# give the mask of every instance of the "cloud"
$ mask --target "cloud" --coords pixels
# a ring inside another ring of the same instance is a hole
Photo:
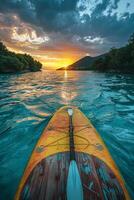
[[[23,50],[29,52],[34,48],[38,54],[48,53],[57,51],[61,56],[61,51],[70,51],[75,54],[79,56],[83,56],[87,53],[90,53],[91,55],[95,55],[103,53],[109,50],[112,46],[118,47],[124,45],[129,37],[133,31],[134,23],[134,9],[130,0],[58,0],[4,0],[6,1],[0,0],[0,38],[2,39],[16,48],[21,49],[23,46]],[[126,11],[123,10],[126,8]],[[18,44],[23,43],[20,45]]]
[[[86,0],[81,1],[80,7],[79,5],[80,0],[38,0],[8,0],[4,1],[0,1],[0,11],[3,13],[12,13],[18,16],[23,22],[28,23],[32,26],[36,27],[40,27],[45,33],[56,33],[60,32],[60,33],[65,35],[65,37],[70,34],[70,39],[74,35],[85,36],[89,36],[113,38],[111,36],[112,34],[114,38],[122,38],[126,40],[126,37],[131,34],[132,30],[132,26],[134,19],[133,13],[131,14],[127,13],[123,13],[118,20],[117,12],[112,14],[113,10],[117,10],[120,0],[101,0],[103,1],[95,0],[96,4],[93,4],[91,8],[92,12],[90,14],[84,12],[89,6],[89,2]],[[5,16],[5,23],[12,23],[16,24],[8,18],[8,21]],[[81,17],[80,12],[83,9],[83,14]],[[127,33],[127,36],[124,35]],[[127,1],[126,5],[127,7]]]
[[[7,14],[5,13],[10,13],[17,14],[22,20],[32,23],[36,21],[36,13],[34,12],[34,8],[32,4],[29,0],[5,0],[3,3],[3,0],[0,0],[0,12],[4,13]]]

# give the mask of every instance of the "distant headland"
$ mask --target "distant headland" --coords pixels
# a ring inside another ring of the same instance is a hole
[[[40,71],[42,67],[42,64],[38,61],[34,60],[30,55],[26,54],[15,53],[8,50],[5,45],[1,42],[0,43],[0,73],[11,73],[22,72],[26,72],[33,71],[31,72]]]
[[[128,41],[128,43],[126,46],[119,48],[112,48],[108,53],[95,57],[93,57],[87,56],[79,60],[71,65],[69,65],[66,69],[67,70],[93,70],[103,72],[107,72],[112,71],[117,72],[134,73],[134,34],[133,34]],[[60,68],[57,70],[66,70],[64,69],[66,68]]]

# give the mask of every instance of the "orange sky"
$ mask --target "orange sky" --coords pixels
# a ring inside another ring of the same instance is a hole
[[[44,68],[49,69],[56,69],[62,67],[66,67],[82,57],[86,55],[86,53],[81,51],[80,49],[64,43],[65,44],[61,44],[61,49],[62,50],[58,51],[51,49],[45,48],[45,46],[42,48],[41,49],[37,46],[31,45],[31,47],[29,42],[23,42],[19,41],[13,44],[5,42],[7,43],[5,43],[9,50],[18,53],[27,53],[29,54],[37,60],[41,62],[42,63]]]
[[[7,17],[11,19],[12,19],[14,23],[9,27],[9,26],[5,24],[5,16],[4,14],[0,14],[0,30],[1,36],[0,34],[2,40],[9,50],[13,51],[17,53],[25,53],[29,54],[37,60],[41,62],[42,63],[44,68],[49,69],[57,69],[62,67],[66,67],[83,57],[87,55],[94,55],[94,49],[92,49],[92,40],[91,43],[91,47],[89,52],[89,49],[90,45],[84,45],[81,41],[81,37],[74,35],[70,41],[70,36],[65,34],[66,35],[59,33],[61,32],[56,32],[48,33],[43,31],[43,29],[34,26],[22,21],[17,15],[13,15],[11,14]]]
[[[9,28],[8,26],[4,26],[3,24],[0,24],[0,30],[3,30],[3,38],[7,30],[10,34],[10,39],[6,38],[6,40],[3,39],[4,44],[6,45],[8,49],[17,53],[25,53],[29,54],[37,60],[41,62],[42,63],[44,68],[49,69],[56,69],[62,67],[66,67],[87,54],[88,53],[82,49],[79,45],[71,43],[66,40],[59,34],[55,34],[53,39],[53,35],[48,35],[44,33],[40,37],[37,33],[30,25],[26,23],[22,23],[18,17],[14,15],[13,17],[16,21],[16,24],[21,24],[21,27],[13,26]]]
[[[16,52],[29,54],[33,57],[41,62],[46,69],[54,69],[67,66],[86,55],[97,56],[109,51],[113,47],[119,47],[125,45],[128,38],[133,32],[134,10],[134,4],[132,0],[122,0],[116,2],[111,0],[111,1],[98,0],[96,1],[92,0],[82,1],[67,0],[61,1],[53,0],[35,1],[29,0],[21,1],[0,1],[0,40],[11,50]]]

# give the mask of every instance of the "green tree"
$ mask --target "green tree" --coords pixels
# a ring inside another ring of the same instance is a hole
[[[37,71],[41,69],[42,65],[41,63],[33,59],[30,55],[24,54],[17,54],[13,52],[8,51],[5,45],[1,42],[0,43],[0,72],[4,73],[5,72],[16,72],[24,70],[33,71]]]
[[[133,33],[130,37],[130,38],[127,45],[123,47],[118,49],[114,48],[111,49],[106,55],[103,59],[99,59],[94,62],[93,65],[93,69],[96,69],[102,71],[112,71],[129,72],[134,72],[134,35]]]
[[[8,52],[8,51],[5,45],[1,42],[0,43],[0,54],[3,54]]]
[[[134,45],[134,32],[130,37],[128,41],[129,46],[130,45]]]

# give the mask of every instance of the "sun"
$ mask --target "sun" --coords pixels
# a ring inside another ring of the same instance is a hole
[[[59,59],[59,58],[56,60],[50,59],[45,61],[44,59],[43,63],[44,67],[46,67],[48,69],[55,69],[62,68],[67,69],[68,66],[72,64],[75,60],[71,58],[63,58]]]

